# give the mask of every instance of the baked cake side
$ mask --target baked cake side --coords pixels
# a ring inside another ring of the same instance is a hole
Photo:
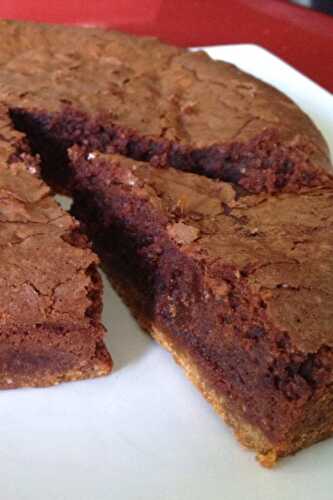
[[[333,183],[317,188],[271,196],[246,196],[236,199],[232,186],[168,168],[160,169],[121,157],[90,154],[89,159],[76,149],[71,153],[75,173],[73,213],[81,220],[108,268],[113,283],[143,327],[170,351],[207,398],[233,428],[242,443],[256,450],[259,460],[265,465],[272,465],[278,457],[292,453],[332,434],[333,426],[332,402],[333,354],[332,317],[333,284],[332,238],[333,210]]]
[[[32,387],[53,385],[60,382],[104,375],[111,371],[112,361],[103,342],[105,330],[100,321],[102,282],[97,270],[98,259],[89,247],[86,237],[80,233],[78,223],[57,204],[44,182],[28,172],[25,164],[13,163],[10,168],[2,164],[0,171],[0,233],[1,237],[0,256],[0,388]]]

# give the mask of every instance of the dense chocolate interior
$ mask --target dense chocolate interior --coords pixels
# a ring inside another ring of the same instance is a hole
[[[93,119],[86,114],[70,108],[58,113],[12,108],[10,115],[17,130],[25,133],[30,143],[32,151],[41,155],[44,178],[53,184],[62,186],[70,183],[71,171],[66,149],[75,144],[90,150],[98,150],[104,152],[118,153],[137,160],[150,162],[156,166],[168,166],[233,183],[241,190],[253,193],[266,192],[272,193],[284,190],[295,191],[304,186],[315,186],[321,184],[328,174],[325,170],[314,167],[309,161],[311,146],[307,145],[304,150],[286,145],[280,142],[278,132],[273,129],[264,132],[245,143],[233,142],[205,147],[197,147],[185,145],[178,142],[151,136],[146,136],[137,131],[122,127],[100,117]]]

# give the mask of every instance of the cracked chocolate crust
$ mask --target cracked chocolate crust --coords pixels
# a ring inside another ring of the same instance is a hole
[[[159,169],[115,155],[92,154],[88,160],[83,152],[73,148],[71,155],[74,172],[74,214],[82,221],[109,269],[112,279],[145,325],[175,356],[200,383],[196,382],[232,424],[241,442],[255,449],[264,464],[271,464],[280,456],[292,453],[331,434],[333,419],[330,405],[333,398],[332,385],[333,340],[332,336],[333,264],[332,257],[333,183],[302,190],[298,193],[283,193],[272,197],[265,194],[238,198],[231,185],[180,172],[170,168]]]
[[[78,225],[57,203],[51,195],[48,187],[40,180],[29,172],[24,164],[16,163],[9,168],[2,166],[0,173],[0,230],[1,234],[0,253],[0,388],[13,388],[25,386],[47,386],[64,381],[108,374],[113,363],[103,343],[104,329],[100,321],[102,284],[97,269],[98,260],[89,247],[86,237],[80,233]]]
[[[203,52],[193,52],[163,44],[155,39],[136,37],[110,31],[7,21],[0,21],[0,33],[7,42],[0,49],[1,74],[0,79],[0,157],[17,158],[25,139],[8,121],[9,110],[16,126],[27,134],[34,150],[41,154],[43,174],[50,181],[60,168],[59,176],[68,176],[66,149],[75,143],[93,149],[125,154],[139,160],[149,161],[218,178],[236,183],[250,192],[279,191],[287,184],[296,186],[318,182],[318,178],[331,168],[327,146],[320,133],[311,121],[292,101],[272,87],[226,63],[212,60]],[[72,43],[73,36],[77,41],[76,49]],[[21,144],[16,151],[15,140]]]

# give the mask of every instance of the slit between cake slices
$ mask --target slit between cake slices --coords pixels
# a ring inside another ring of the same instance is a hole
[[[45,180],[59,189],[70,185],[71,177],[71,170],[67,152],[68,148],[76,144],[88,151],[96,150],[104,152],[117,153],[141,161],[147,161],[158,167],[171,166],[177,169],[188,171],[229,182],[237,188],[239,192],[258,193],[264,192],[273,193],[284,190],[294,191],[303,186],[316,186],[329,175],[323,170],[309,165],[307,153],[300,148],[284,146],[280,141],[278,132],[272,128],[267,130],[246,144],[235,142],[224,144],[216,144],[201,148],[188,146],[160,137],[145,136],[136,131],[111,122],[107,116],[100,115],[91,117],[70,107],[65,107],[61,112],[50,113],[43,110],[29,110],[22,108],[10,108],[9,114],[17,130],[25,133],[32,153],[41,155],[42,173]],[[17,150],[12,161],[27,149],[24,139],[17,146]]]

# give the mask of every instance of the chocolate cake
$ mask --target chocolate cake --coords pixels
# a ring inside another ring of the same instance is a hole
[[[97,270],[98,258],[89,248],[86,237],[80,233],[78,223],[56,203],[44,182],[31,174],[34,168],[32,158],[28,172],[27,165],[16,163],[9,168],[2,164],[0,171],[0,236],[0,388],[5,389],[21,387],[49,386],[60,382],[104,375],[111,371],[112,362],[103,341],[105,330],[100,321],[102,284]]]
[[[263,464],[270,465],[277,459],[332,434],[332,356],[332,170],[327,145],[312,121],[289,99],[275,89],[227,63],[213,61],[205,54],[172,47],[150,38],[139,38],[111,31],[1,21],[0,34],[5,43],[0,47],[0,157],[8,166],[23,162],[28,169],[36,170],[35,154],[41,160],[41,175],[51,186],[74,195],[73,213],[81,221],[108,268],[111,279],[144,328],[169,349],[207,398],[233,427],[242,444],[254,448]],[[67,152],[74,145],[70,158]]]
[[[333,426],[332,402],[333,356],[332,317],[333,295],[333,182],[331,178],[323,186],[304,189],[298,193],[281,193],[275,196],[262,195],[237,197],[235,189],[229,184],[166,168],[157,168],[119,156],[94,153],[87,155],[74,148],[71,155],[74,171],[73,190],[74,200],[73,213],[81,220],[108,268],[113,283],[142,325],[159,342],[168,349],[205,396],[232,427],[243,444],[256,450],[259,459],[264,465],[271,466],[279,458],[331,435]]]

